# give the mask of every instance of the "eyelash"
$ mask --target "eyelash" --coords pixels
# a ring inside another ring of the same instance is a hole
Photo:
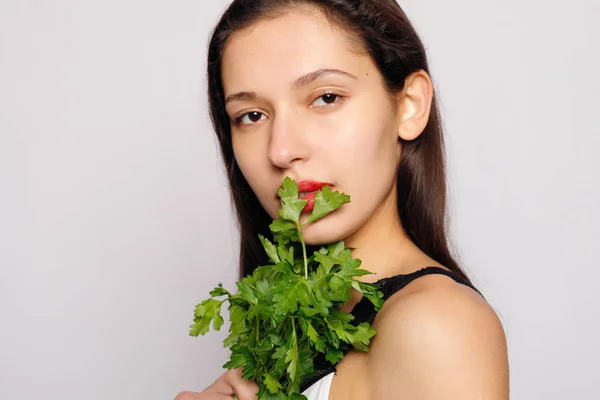
[[[332,103],[330,103],[324,106],[319,106],[319,108],[326,108],[334,106],[340,103],[347,97],[336,93],[330,92],[326,92],[328,93],[324,93],[316,98],[315,101],[323,97],[329,95],[333,95],[339,100]],[[246,126],[244,127],[250,126],[255,124],[254,122],[249,124],[242,124],[241,122],[242,118],[249,114],[253,113],[256,111],[251,111],[243,114],[235,118],[234,119],[234,124],[237,126]],[[257,112],[258,113],[264,115],[263,113]]]

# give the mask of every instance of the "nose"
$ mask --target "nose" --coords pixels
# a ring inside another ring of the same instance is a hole
[[[306,140],[306,136],[303,131],[301,123],[294,122],[292,118],[279,117],[273,119],[272,129],[269,146],[269,158],[272,164],[280,168],[285,169],[290,168],[294,162],[308,158],[308,144]]]

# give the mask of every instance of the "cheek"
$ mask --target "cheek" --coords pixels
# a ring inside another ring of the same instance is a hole
[[[265,150],[261,149],[262,144],[259,141],[244,137],[234,137],[232,139],[232,146],[235,159],[244,177],[257,197],[263,207],[271,217],[276,218],[278,204],[275,200],[275,190],[271,185],[273,180],[269,175],[270,170],[268,160],[265,156]]]
[[[247,181],[254,187],[255,183],[262,174],[264,174],[265,162],[265,147],[256,133],[259,132],[239,132],[232,135],[232,146],[235,159]]]
[[[338,143],[340,151],[336,153],[336,164],[342,168],[338,171],[340,184],[351,197],[351,203],[345,208],[352,209],[352,214],[360,218],[373,211],[383,200],[387,196],[395,181],[398,154],[397,152],[398,142],[394,126],[395,122],[390,115],[384,115],[378,114],[373,114],[359,120],[355,119],[353,124],[346,126],[346,137]]]
[[[389,115],[367,115],[360,118],[355,118],[350,122],[346,123],[343,130],[344,134],[337,140],[335,155],[339,164],[343,166],[341,173],[347,177],[347,184],[355,183],[363,187],[369,183],[375,184],[382,178],[386,177],[395,172],[398,142],[394,130],[394,124]]]
[[[250,187],[254,190],[254,177],[256,174],[252,167],[253,164],[251,160],[251,152],[246,151],[244,147],[239,141],[234,139],[232,142],[233,146],[233,152],[235,161],[245,179],[249,183]]]
[[[235,160],[245,178],[250,181],[252,161],[251,162],[253,152],[248,148],[243,139],[237,138],[235,134],[232,138],[232,147]]]
[[[344,239],[354,233],[369,220],[389,196],[395,182],[397,149],[397,140],[394,140],[393,127],[380,125],[370,126],[359,126],[355,125],[344,132],[349,135],[337,143],[337,151],[332,153],[329,165],[336,169],[333,175],[343,191],[351,196],[351,202],[345,205],[336,213],[306,228],[305,239],[308,244],[322,244]]]
[[[382,157],[389,157],[393,144],[397,142],[397,136],[394,132],[395,116],[389,110],[389,105],[383,97],[375,96],[362,98],[346,109],[336,120],[335,128],[340,134],[336,137],[336,146],[346,154],[350,159],[363,160],[367,162],[377,161]]]

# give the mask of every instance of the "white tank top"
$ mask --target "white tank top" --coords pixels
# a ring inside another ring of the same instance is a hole
[[[333,377],[335,372],[332,372],[317,381],[305,390],[302,394],[306,396],[310,400],[329,400],[329,394]]]

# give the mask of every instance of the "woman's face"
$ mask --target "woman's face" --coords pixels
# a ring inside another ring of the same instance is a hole
[[[329,216],[306,227],[303,231],[305,241],[310,244],[328,243],[349,237],[374,216],[381,214],[382,205],[395,202],[395,179],[399,156],[398,123],[389,94],[385,91],[381,75],[370,58],[351,51],[347,38],[319,13],[295,11],[274,19],[261,22],[231,37],[223,53],[222,78],[227,112],[231,120],[231,131],[234,155],[241,171],[268,214],[275,219],[280,205],[277,192],[284,177],[289,176],[297,181],[308,180],[329,183],[334,189],[349,194],[351,201]],[[322,70],[340,70],[335,72],[306,75]],[[309,213],[304,212],[300,221],[308,219]],[[253,94],[235,95],[246,91]]]

